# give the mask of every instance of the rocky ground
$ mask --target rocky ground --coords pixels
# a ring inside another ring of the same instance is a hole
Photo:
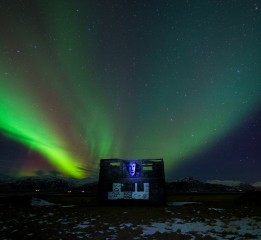
[[[238,196],[226,195],[206,196],[192,195],[188,194],[181,196],[169,196],[166,204],[162,206],[148,206],[126,205],[102,206],[98,205],[94,196],[80,195],[33,195],[29,195],[19,196],[2,196],[0,208],[0,235],[2,240],[7,239],[71,239],[173,239],[261,239],[261,210],[260,206],[251,206],[251,204],[236,202]]]

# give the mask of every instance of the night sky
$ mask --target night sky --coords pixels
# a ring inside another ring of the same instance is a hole
[[[238,180],[252,183],[261,181],[261,0],[171,0],[167,1],[139,0],[120,0],[110,1],[100,0],[80,1],[44,0],[40,1],[28,0],[0,1],[0,173],[14,176],[56,174],[80,178],[87,177],[97,177],[100,158],[122,158],[127,159],[164,158],[166,175],[168,181],[190,176],[200,180]]]

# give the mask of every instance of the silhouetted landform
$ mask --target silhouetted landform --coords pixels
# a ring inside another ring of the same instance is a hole
[[[0,192],[18,192],[35,191],[58,192],[62,192],[71,190],[76,187],[77,187],[75,183],[70,179],[63,178],[51,176],[45,177],[33,176],[31,177],[10,178],[4,179],[0,179]]]
[[[0,193],[21,192],[33,192],[37,191],[42,192],[66,192],[70,191],[75,192],[91,192],[93,193],[97,191],[97,181],[91,178],[81,179],[82,180],[77,179],[61,177],[49,176],[35,176],[31,177],[24,177],[16,178],[6,177],[0,178]],[[241,183],[237,186],[229,186],[218,184],[205,183],[191,178],[184,178],[184,179],[171,182],[166,184],[166,190],[167,194],[173,194],[177,193],[210,192],[248,192],[253,191],[258,189],[249,184]]]
[[[168,195],[169,194],[179,193],[196,192],[246,192],[254,190],[256,190],[256,188],[249,184],[245,183],[241,183],[237,186],[229,186],[220,184],[216,184],[206,183],[199,181],[189,177],[190,178],[185,178],[181,180],[176,181],[169,183],[167,183],[166,187]]]
[[[243,205],[252,206],[261,206],[261,191],[251,190],[253,191],[250,191],[240,196],[236,201],[238,203]]]

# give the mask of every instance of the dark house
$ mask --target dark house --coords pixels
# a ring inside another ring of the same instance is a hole
[[[100,162],[100,166],[98,190],[98,198],[101,203],[124,202],[147,202],[151,203],[160,204],[165,202],[165,181],[164,164],[163,159],[143,159],[135,160],[113,159],[102,159]]]

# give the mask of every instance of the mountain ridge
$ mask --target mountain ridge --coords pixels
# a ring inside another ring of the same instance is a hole
[[[98,183],[96,179],[92,178],[78,179],[55,176],[47,175],[49,176],[35,176],[21,177],[11,178],[13,177],[5,178],[0,178],[0,192],[15,192],[32,191],[57,192],[72,191],[77,192],[92,191],[97,191]],[[187,177],[180,180],[170,182],[166,182],[166,192],[170,194],[182,192],[247,192],[253,190],[260,190],[249,184],[245,183],[241,183],[236,186],[229,186],[221,184],[215,184],[206,182],[202,182],[191,177]]]

